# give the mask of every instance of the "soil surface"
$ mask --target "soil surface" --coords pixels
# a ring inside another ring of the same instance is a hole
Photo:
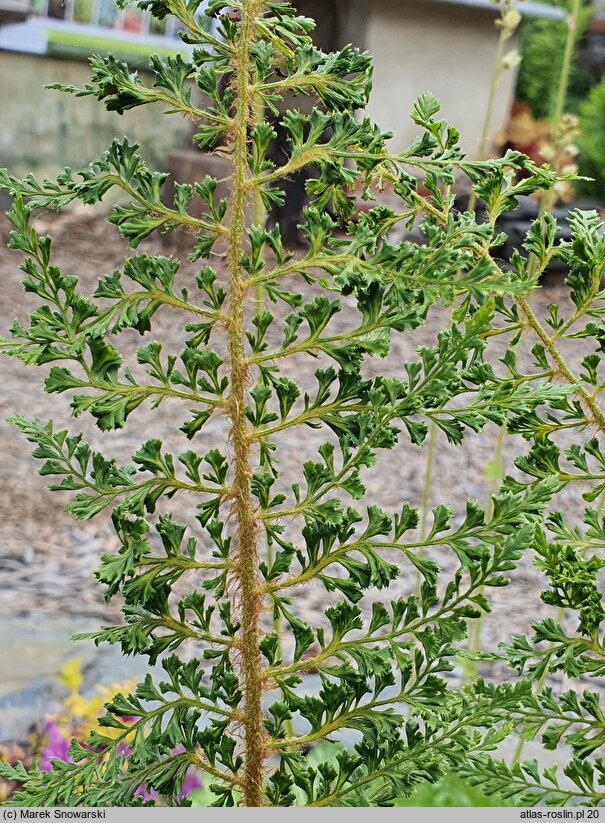
[[[90,682],[111,682],[122,675],[117,655],[108,657],[88,643],[72,649],[66,641],[70,634],[118,619],[118,603],[106,604],[93,575],[100,553],[116,551],[117,543],[108,515],[102,514],[87,522],[76,522],[63,511],[67,496],[47,491],[45,479],[36,474],[40,463],[30,458],[30,446],[4,418],[15,412],[79,432],[95,447],[126,462],[144,439],[162,437],[166,450],[174,453],[190,447],[174,423],[180,411],[166,402],[153,412],[147,407],[135,411],[123,431],[103,434],[90,418],[71,419],[67,397],[45,394],[42,388],[45,368],[34,369],[4,356],[0,363],[0,647],[0,741],[22,734],[25,719],[43,715],[60,664],[76,654],[84,655]],[[84,293],[91,294],[101,276],[121,266],[125,255],[133,254],[102,219],[74,214],[59,216],[49,213],[36,218],[36,227],[53,235],[54,262],[80,279]],[[490,425],[479,435],[468,434],[462,447],[452,447],[438,434],[435,449],[435,466],[430,505],[445,503],[454,509],[456,520],[463,520],[466,499],[487,500],[486,466],[493,458],[498,429]],[[538,598],[543,581],[527,555],[513,575],[512,585],[489,593],[494,607],[483,626],[482,647],[489,650],[516,633],[528,633],[531,622],[550,613]],[[417,507],[422,501],[426,453],[403,438],[396,450],[385,452],[378,465],[364,477],[370,497],[388,511],[398,510],[405,499]],[[14,318],[24,321],[37,300],[22,290],[19,253],[5,249],[8,227],[5,220],[0,226],[0,328],[5,337]],[[445,310],[435,310],[418,333],[394,337],[390,357],[367,365],[368,375],[380,372],[399,376],[404,361],[414,359],[415,345],[433,345],[447,318]],[[314,455],[326,433],[300,428],[294,437],[280,439],[281,484],[288,486],[299,479],[302,460]],[[567,304],[562,275],[547,279],[533,297],[536,312],[543,316],[549,303]],[[314,621],[331,599],[323,589],[310,587],[297,596],[295,604],[300,614]],[[176,350],[182,331],[171,315],[161,315],[150,336],[163,342],[165,351]],[[217,420],[197,439],[194,447],[203,452],[219,443],[224,434],[224,422]],[[312,369],[292,361],[285,369],[304,391],[315,387]],[[579,521],[583,510],[579,489],[568,489],[557,503]],[[513,457],[527,448],[520,438],[507,437],[504,450],[504,471],[511,471]],[[414,580],[411,568],[397,581],[387,598],[410,590]],[[520,371],[530,364],[529,351],[536,341],[522,340],[518,357]],[[132,352],[142,339],[135,333],[121,335],[121,352]],[[187,523],[195,523],[183,500],[168,505]],[[159,240],[147,241],[139,251],[170,254]],[[494,362],[504,354],[507,341],[497,338],[491,349]],[[496,666],[485,667],[482,673],[498,678],[507,675]],[[445,554],[437,558],[446,571],[453,563]],[[196,269],[189,263],[182,268],[185,279]],[[288,307],[277,305],[275,311],[287,315]],[[337,317],[346,328],[347,311]]]

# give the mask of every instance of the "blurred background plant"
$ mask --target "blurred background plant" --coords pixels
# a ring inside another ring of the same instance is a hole
[[[580,152],[581,171],[585,175],[594,179],[594,183],[588,185],[581,180],[578,184],[578,191],[598,197],[601,201],[605,203],[605,79],[591,89],[589,93],[579,106],[579,128],[578,145]]]
[[[599,0],[582,0],[574,30],[575,41],[573,58],[571,62],[565,104],[565,117],[561,125],[566,133],[558,138],[563,153],[559,160],[559,168],[577,163],[579,175],[593,180],[581,179],[559,190],[560,199],[566,203],[577,197],[605,202],[605,5]],[[553,162],[553,146],[555,142],[551,124],[557,105],[557,88],[563,65],[567,27],[559,21],[529,17],[525,19],[520,31],[520,61],[516,90],[516,100],[512,110],[509,128],[500,142],[502,147],[513,145],[537,161]],[[570,11],[571,0],[544,0],[550,5]]]
[[[518,102],[528,105],[534,118],[541,120],[548,119],[554,113],[559,78],[561,74],[567,33],[566,28],[560,21],[537,18],[526,18],[520,32],[520,45],[521,59],[518,76],[516,94]],[[594,77],[583,61],[576,59],[572,62],[568,90],[568,106],[571,111],[577,111],[579,105],[594,84]],[[576,43],[580,42],[585,34],[589,22],[595,10],[591,2],[583,1],[576,30]],[[570,0],[543,0],[550,5],[569,11]]]
[[[41,727],[32,732],[27,745],[0,747],[0,760],[12,764],[22,761],[29,768],[37,763],[41,771],[50,771],[53,760],[73,762],[69,755],[69,749],[73,738],[82,744],[94,730],[100,732],[106,737],[114,738],[120,735],[120,730],[100,726],[99,720],[105,713],[105,705],[117,695],[132,690],[138,682],[138,678],[107,686],[97,685],[90,697],[82,694],[83,675],[81,658],[75,657],[62,667],[58,679],[65,693],[56,711],[48,715]],[[183,782],[179,799],[183,799],[193,792],[201,789],[202,784],[195,770],[190,768]],[[0,778],[0,803],[10,799],[19,784]],[[136,794],[144,799],[157,800],[158,794],[142,785]],[[128,756],[128,737],[123,744],[123,753]]]

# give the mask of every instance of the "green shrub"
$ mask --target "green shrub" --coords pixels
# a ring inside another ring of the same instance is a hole
[[[547,119],[553,114],[562,66],[564,49],[567,32],[565,22],[533,18],[525,18],[520,33],[520,49],[522,58],[520,63],[516,89],[516,99],[530,106],[533,116],[538,119]],[[573,62],[571,69],[567,99],[567,107],[569,112],[576,112],[579,104],[588,92],[593,82],[589,73],[579,63]],[[577,31],[577,40],[581,37],[591,12],[588,6],[583,11]],[[549,4],[567,7],[567,3],[554,0]]]
[[[579,173],[593,179],[594,183],[579,182],[578,190],[585,194],[599,197],[605,204],[605,80],[592,88],[586,99],[580,104],[579,113],[579,133],[577,143],[580,151],[579,160]]]

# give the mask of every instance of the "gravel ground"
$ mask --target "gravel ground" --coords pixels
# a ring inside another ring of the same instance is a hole
[[[61,510],[67,499],[60,494],[48,492],[29,455],[30,447],[4,419],[11,412],[46,420],[52,417],[56,426],[82,432],[91,445],[126,461],[144,438],[162,436],[166,450],[176,452],[189,447],[175,425],[175,416],[183,411],[166,402],[155,412],[143,407],[133,414],[125,430],[103,435],[89,419],[71,420],[66,398],[42,392],[43,369],[34,370],[8,358],[0,358],[0,454],[0,616],[13,632],[15,619],[48,621],[69,615],[74,621],[114,620],[118,604],[104,604],[101,590],[92,576],[100,553],[117,549],[108,516],[101,515],[90,522],[77,523]],[[112,229],[99,218],[74,215],[57,216],[50,213],[37,217],[37,227],[53,234],[55,262],[67,273],[78,275],[85,293],[91,293],[101,276],[120,266],[128,251]],[[467,499],[486,500],[485,466],[492,458],[498,430],[491,426],[478,435],[468,435],[462,447],[452,448],[438,435],[435,451],[434,483],[430,504],[447,503],[462,520]],[[484,624],[482,644],[487,650],[516,633],[527,632],[530,622],[550,612],[539,600],[541,580],[527,556],[514,574],[513,585],[490,594],[495,608]],[[398,447],[382,456],[379,465],[365,475],[370,499],[378,500],[386,511],[398,509],[404,499],[417,506],[422,498],[426,452],[402,440]],[[0,324],[3,334],[16,316],[24,320],[34,301],[22,291],[19,255],[4,248],[8,229],[5,221],[0,226],[0,269],[4,283],[0,295]],[[395,337],[389,359],[368,365],[368,376],[379,370],[394,377],[400,374],[402,361],[413,359],[416,344],[432,345],[447,318],[443,309],[430,314],[429,322],[415,334]],[[280,463],[283,482],[295,482],[300,474],[302,455],[311,456],[326,434],[307,429],[281,440]],[[535,310],[542,316],[548,304],[567,302],[561,276],[546,280],[534,297]],[[322,588],[308,587],[295,600],[300,614],[315,619],[331,599]],[[165,351],[178,344],[180,330],[170,315],[162,315],[151,336],[165,342]],[[205,435],[193,444],[203,452],[222,440],[225,422],[219,419],[211,423]],[[303,391],[315,387],[312,371],[293,361],[286,366]],[[570,489],[557,504],[580,520],[582,509],[579,489]],[[520,439],[509,437],[504,448],[505,470],[510,470],[513,458],[525,446]],[[414,579],[410,570],[394,585],[393,594],[409,591]],[[122,335],[121,351],[132,351],[141,342],[137,333]],[[518,360],[521,371],[528,364],[532,341],[522,341]],[[169,505],[178,516],[192,522],[185,499]],[[491,349],[494,360],[503,355],[507,341],[497,337]],[[147,241],[140,251],[168,253],[158,241]],[[505,673],[493,668],[484,673],[501,678]],[[439,559],[446,569],[452,562],[444,553]],[[337,321],[346,325],[348,312],[342,312]],[[287,315],[287,307],[278,305],[276,312]]]

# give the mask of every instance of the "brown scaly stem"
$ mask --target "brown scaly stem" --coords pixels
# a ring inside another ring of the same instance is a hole
[[[234,170],[232,196],[232,215],[227,244],[227,255],[230,285],[230,300],[228,324],[228,343],[230,358],[230,391],[227,413],[231,423],[230,440],[233,451],[233,493],[236,528],[235,538],[237,557],[234,573],[237,581],[241,627],[241,678],[244,697],[243,715],[244,751],[243,799],[246,806],[255,807],[262,805],[263,764],[266,750],[262,719],[262,674],[259,647],[259,621],[262,597],[258,585],[258,567],[257,522],[250,490],[250,434],[245,416],[245,391],[248,369],[244,347],[244,305],[249,291],[241,270],[240,262],[244,248],[246,210],[248,205],[247,156],[247,133],[254,94],[250,81],[250,49],[255,33],[255,21],[260,5],[258,0],[247,0],[243,3],[240,34],[237,46],[234,82],[237,102],[232,132]]]

